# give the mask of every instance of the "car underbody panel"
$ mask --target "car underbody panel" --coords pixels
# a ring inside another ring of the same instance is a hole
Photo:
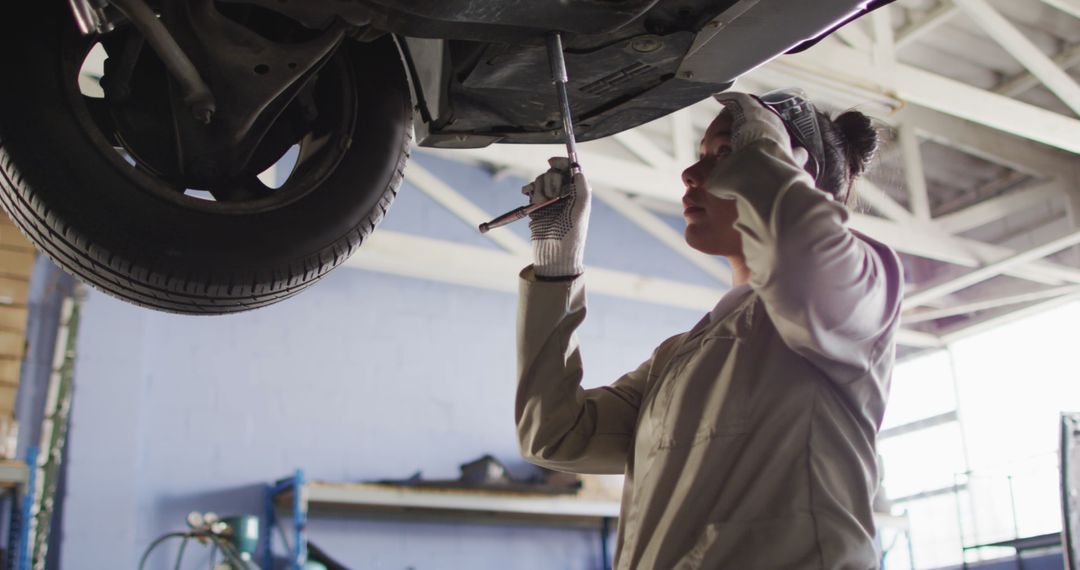
[[[810,4],[785,0],[689,0],[677,3],[658,2],[622,27],[595,34],[562,30],[577,140],[585,141],[605,137],[658,118],[699,101],[730,86],[737,77],[825,30],[865,6],[865,0],[829,0]],[[441,73],[446,74],[438,93],[426,93],[430,119],[418,140],[422,146],[473,147],[495,143],[544,143],[560,140],[560,115],[551,85],[542,29],[523,30],[510,41],[443,40]]]

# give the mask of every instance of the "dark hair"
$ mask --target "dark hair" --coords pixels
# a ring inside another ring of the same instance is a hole
[[[869,117],[858,111],[847,111],[832,119],[825,114],[819,111],[817,115],[824,145],[824,164],[816,182],[820,189],[829,192],[840,202],[846,204],[850,202],[851,188],[853,183],[866,169],[875,156],[879,145],[878,131]]]

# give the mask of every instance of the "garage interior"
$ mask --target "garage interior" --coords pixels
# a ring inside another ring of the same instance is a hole
[[[5,568],[139,568],[202,568],[225,562],[215,545],[166,535],[213,527],[215,514],[256,533],[241,545],[261,568],[505,569],[610,569],[621,482],[618,476],[568,477],[529,466],[518,455],[513,416],[518,272],[530,262],[529,229],[524,221],[481,236],[476,225],[524,203],[519,188],[565,151],[560,145],[497,145],[475,149],[415,149],[399,196],[381,226],[343,266],[301,295],[274,306],[222,318],[181,316],[140,309],[75,282],[34,249],[5,218],[0,226],[0,436]],[[875,507],[883,568],[1073,569],[1080,532],[1080,480],[1066,468],[1080,466],[1080,376],[1073,357],[1080,330],[1080,0],[900,0],[847,26],[803,53],[782,56],[742,77],[733,88],[753,93],[797,85],[828,111],[856,108],[878,119],[887,142],[869,176],[855,185],[859,202],[849,225],[895,249],[903,259],[907,289],[890,402],[878,441],[884,476]],[[727,262],[695,252],[683,242],[680,172],[696,159],[698,140],[721,106],[710,99],[636,129],[578,146],[595,195],[586,260],[590,315],[580,330],[589,387],[607,384],[638,365],[661,340],[691,327],[731,285]],[[285,160],[263,175],[269,183],[290,173]],[[97,63],[90,61],[83,78],[92,88]]]

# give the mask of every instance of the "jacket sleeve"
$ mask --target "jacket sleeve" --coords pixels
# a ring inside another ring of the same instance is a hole
[[[517,434],[523,456],[531,462],[551,469],[580,473],[623,474],[633,441],[639,406],[651,366],[651,359],[609,386],[586,390],[580,386],[583,373],[580,351],[575,332],[587,313],[582,278],[557,282],[536,281],[531,268],[523,270],[518,321],[518,385],[516,403]]]
[[[848,210],[814,185],[811,177],[773,140],[758,140],[731,154],[710,176],[708,187],[712,195],[736,200],[738,216],[734,227],[741,233],[743,250],[751,274],[749,283],[762,299],[770,317],[785,343],[825,372],[833,380],[845,383],[866,375],[883,349],[890,345],[898,325],[903,289],[902,267],[895,253],[884,245],[858,235],[847,227]]]

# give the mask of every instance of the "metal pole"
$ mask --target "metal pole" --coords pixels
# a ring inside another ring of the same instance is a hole
[[[263,567],[269,569],[273,568],[272,549],[274,535],[273,530],[276,524],[274,502],[274,498],[276,486],[268,483],[264,491],[264,513],[265,521],[264,526],[265,532],[262,557],[263,563]]]
[[[294,476],[293,489],[293,513],[294,535],[294,557],[293,564],[294,570],[302,570],[307,560],[306,529],[308,507],[306,497],[304,474],[303,470],[297,469]]]
[[[17,570],[30,570],[30,544],[33,510],[33,505],[36,491],[37,461],[39,451],[37,447],[30,447],[27,452],[27,459],[28,473],[20,507],[20,520]]]
[[[610,517],[603,517],[601,520],[601,570],[611,570],[611,564],[608,549],[608,543],[610,535]]]
[[[567,152],[570,163],[570,173],[572,177],[580,173],[581,169],[578,158],[569,98],[566,87],[568,80],[560,34],[555,32],[548,35],[546,42],[548,57],[551,70],[552,81],[555,86],[563,127]],[[563,199],[566,194],[549,199],[541,203],[520,207],[479,225],[479,231],[483,233],[519,220],[540,209],[548,207]]]
[[[548,35],[547,40],[547,48],[552,78],[557,94],[563,126],[568,157],[571,164],[571,175],[576,174],[580,172],[570,104],[566,86],[568,79],[560,34],[555,32]]]
[[[1016,512],[1016,506],[1013,482],[1013,477],[1010,473],[1007,477],[1008,488],[1010,497],[1010,502],[1012,519],[1014,530],[1014,539],[1019,539],[1020,537]],[[1016,546],[1014,546],[1017,563],[1020,570],[1024,570],[1024,566],[1020,548]]]

